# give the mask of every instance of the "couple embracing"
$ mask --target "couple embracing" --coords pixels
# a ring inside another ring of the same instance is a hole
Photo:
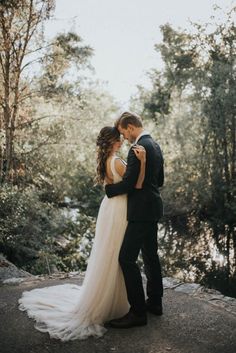
[[[126,112],[120,116],[114,127],[104,127],[100,132],[97,139],[97,177],[99,182],[105,185],[106,196],[102,200],[97,219],[95,237],[84,280],[82,286],[71,284],[66,284],[32,290],[24,292],[19,301],[21,310],[27,310],[28,316],[36,320],[35,328],[43,332],[48,332],[52,338],[56,338],[66,341],[76,339],[85,339],[90,336],[100,337],[107,331],[106,327],[120,328],[147,325],[147,311],[157,315],[162,315],[162,302],[163,290],[161,268],[158,255],[157,230],[157,223],[163,214],[163,207],[159,189],[163,185],[164,179],[163,157],[160,147],[144,129],[141,118],[134,113]],[[122,144],[122,137],[132,143],[127,158],[127,163],[116,155]],[[146,292],[147,301],[145,297],[140,270],[136,260],[141,250],[147,282]]]

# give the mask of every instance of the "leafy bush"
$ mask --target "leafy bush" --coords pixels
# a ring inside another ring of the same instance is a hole
[[[72,270],[85,269],[88,257],[90,253],[95,224],[94,218],[78,213],[76,221],[69,219],[63,214],[62,210],[47,202],[40,201],[41,194],[35,188],[31,187],[21,190],[16,187],[4,186],[0,190],[0,251],[12,262],[16,265],[34,274],[48,273],[56,268],[65,271]]]
[[[73,176],[70,177],[70,188],[68,191],[68,196],[77,201],[81,210],[86,214],[94,217],[97,215],[99,207],[101,200],[104,195],[104,191],[101,185],[95,185],[95,173],[89,173],[84,167],[80,167]]]
[[[51,204],[40,201],[40,194],[32,187],[21,190],[16,187],[3,186],[0,191],[0,249],[8,258],[11,261],[18,266],[28,268],[37,257],[40,250],[48,248],[48,239],[58,236],[58,229],[63,225],[63,219],[59,215],[56,209]]]

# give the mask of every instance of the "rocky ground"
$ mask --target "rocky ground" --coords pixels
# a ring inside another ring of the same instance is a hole
[[[106,353],[110,352],[125,353],[164,353],[168,352],[177,353],[236,353],[236,299],[226,297],[216,291],[206,289],[197,284],[182,283],[177,280],[170,278],[164,278],[164,315],[159,317],[148,315],[148,326],[128,329],[109,329],[104,337],[97,339],[93,338],[83,341],[73,341],[65,343],[49,338],[48,334],[41,333],[34,329],[34,322],[27,317],[26,313],[18,310],[18,301],[23,291],[38,287],[50,286],[65,283],[82,283],[84,274],[74,273],[60,273],[44,277],[32,276],[26,273],[21,273],[24,277],[3,278],[1,270],[4,266],[0,258],[0,353],[42,353],[47,352],[54,353]]]

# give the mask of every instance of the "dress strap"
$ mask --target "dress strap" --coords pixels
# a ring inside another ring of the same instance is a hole
[[[113,175],[113,176],[117,176],[118,174],[115,167],[115,160],[120,158],[116,156],[113,156],[111,159],[110,168],[111,166],[111,171]]]

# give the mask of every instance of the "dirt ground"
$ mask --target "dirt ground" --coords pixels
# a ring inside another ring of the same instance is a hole
[[[187,294],[168,289],[165,290],[163,299],[164,309],[164,316],[158,317],[148,314],[148,326],[126,329],[111,329],[101,338],[90,338],[84,341],[77,340],[64,343],[54,339],[50,339],[48,335],[35,330],[33,320],[28,318],[25,312],[21,312],[18,308],[18,301],[23,291],[38,287],[48,286],[65,283],[78,283],[78,279],[66,279],[62,280],[47,280],[32,284],[23,283],[17,286],[4,285],[0,287],[0,353],[112,353],[164,353],[168,352],[175,353],[236,353],[236,316],[226,311],[222,308],[216,307],[203,300],[191,296]]]

